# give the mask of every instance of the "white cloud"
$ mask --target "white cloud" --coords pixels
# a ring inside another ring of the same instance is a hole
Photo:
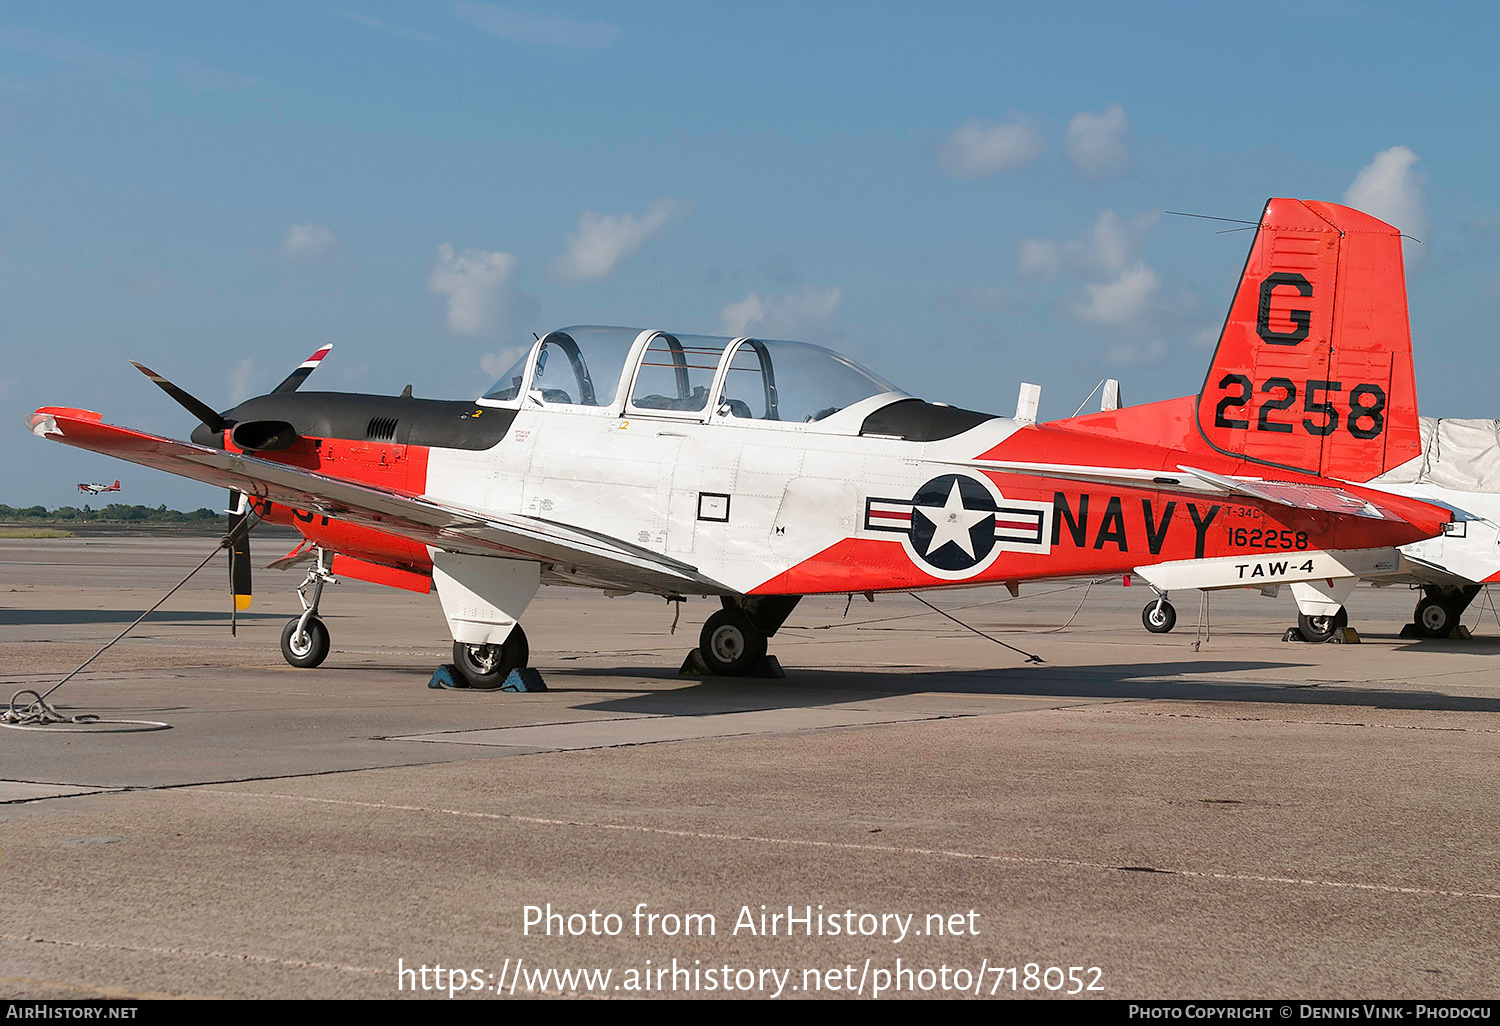
[[[999,285],[988,285],[974,288],[968,291],[966,298],[969,304],[980,309],[994,311],[1003,310],[1009,306],[1011,301],[1009,290]]]
[[[311,262],[330,254],[335,250],[337,243],[334,233],[327,228],[311,223],[290,226],[281,247],[281,254],[288,259],[299,262]]]
[[[1061,272],[1063,265],[1063,244],[1056,240],[1046,239],[1022,238],[1018,248],[1019,258],[1018,269],[1022,274],[1052,277]]]
[[[529,346],[522,345],[503,349],[495,353],[487,353],[481,356],[480,366],[485,374],[494,379],[505,373],[524,355],[530,350]]]
[[[664,198],[653,202],[639,219],[632,213],[606,215],[587,210],[580,214],[577,231],[567,236],[568,248],[551,262],[552,273],[571,280],[587,280],[603,277],[613,272],[622,260],[639,252],[648,240],[664,231],[670,223],[690,215],[695,201]]]
[[[255,365],[253,358],[247,358],[240,361],[233,369],[230,374],[228,396],[231,404],[236,404],[254,395]]]
[[[428,286],[431,291],[448,297],[447,319],[450,330],[459,334],[478,334],[499,323],[510,314],[514,299],[513,277],[518,266],[518,259],[510,253],[472,249],[456,252],[450,243],[438,246],[436,263],[429,277]]]
[[[359,261],[348,247],[344,246],[328,228],[311,222],[289,226],[277,254],[285,264],[309,281],[335,281],[358,273],[360,269]]]
[[[1123,326],[1139,321],[1150,305],[1160,285],[1159,277],[1141,260],[1112,280],[1085,286],[1086,299],[1077,309],[1078,315],[1085,320],[1107,326]]]
[[[1430,228],[1425,209],[1425,194],[1423,177],[1414,168],[1420,158],[1407,146],[1395,146],[1376,154],[1371,163],[1361,170],[1342,198],[1346,204],[1385,221],[1405,233],[1425,240]]]
[[[844,290],[840,286],[820,287],[808,286],[782,294],[763,296],[754,290],[741,300],[726,305],[720,313],[722,333],[733,336],[753,335],[776,338],[795,338],[827,333],[841,305]]]
[[[1084,176],[1097,179],[1129,171],[1133,162],[1130,147],[1129,126],[1124,110],[1119,104],[1114,104],[1100,114],[1080,112],[1070,120],[1065,150],[1076,170]]]
[[[430,34],[407,28],[403,26],[376,18],[362,12],[345,9],[337,9],[332,12],[337,16],[385,35],[431,44],[440,42]]]
[[[1022,119],[1010,124],[990,125],[975,120],[961,126],[940,146],[938,158],[940,164],[949,174],[962,178],[979,178],[1018,168],[1034,161],[1043,153],[1044,144],[1040,134]]]
[[[541,14],[469,0],[459,0],[454,7],[455,16],[489,33],[518,42],[540,44],[572,49],[601,49],[609,46],[622,34],[619,26],[599,21],[581,22],[550,14]]]
[[[1138,253],[1145,234],[1159,219],[1159,211],[1147,211],[1126,220],[1107,208],[1097,216],[1089,231],[1078,239],[1063,241],[1031,238],[1023,239],[1018,248],[1018,269],[1022,274],[1052,277],[1064,272],[1094,275],[1117,275],[1139,260]]]

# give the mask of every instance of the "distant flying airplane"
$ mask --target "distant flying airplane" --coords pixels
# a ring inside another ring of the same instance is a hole
[[[1267,203],[1200,394],[1037,425],[1035,386],[1025,385],[1013,419],[918,400],[832,351],[804,343],[604,327],[574,327],[546,334],[482,397],[472,403],[296,390],[330,347],[322,348],[272,392],[220,413],[148,369],[139,368],[200,421],[188,443],[110,425],[97,412],[46,406],[28,418],[34,434],[226,487],[249,497],[237,509],[297,528],[316,563],[299,591],[305,609],[282,633],[283,656],[295,666],[318,666],[331,644],[318,613],[322,587],[334,573],[425,593],[435,586],[454,642],[454,662],[471,687],[494,688],[530,658],[520,619],[541,583],[721,600],[700,633],[700,656],[719,675],[750,674],[802,595],[948,588],[1135,570],[1176,588],[1307,581],[1317,595],[1324,579],[1394,566],[1397,546],[1439,534],[1452,517],[1447,508],[1354,484],[1419,453],[1418,424],[1399,234],[1385,223],[1336,204],[1275,198]],[[248,602],[250,586],[245,532],[236,525],[235,594]]]
[[[79,483],[78,487],[81,493],[92,494],[98,494],[108,492],[117,492],[121,490],[120,480],[116,480],[112,485],[107,485],[100,483]]]

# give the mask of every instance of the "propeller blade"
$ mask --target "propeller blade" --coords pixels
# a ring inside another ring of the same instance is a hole
[[[130,361],[133,365],[176,401],[196,417],[212,432],[221,433],[227,425],[223,418],[218,413],[198,399],[138,362]]]
[[[232,508],[229,519],[229,563],[231,590],[234,597],[234,607],[237,612],[250,608],[252,597],[252,570],[248,537],[250,524],[249,503],[244,493],[231,489],[230,496]]]
[[[333,344],[327,344],[316,351],[273,390],[272,394],[277,393],[295,391],[303,382],[317,367],[319,363],[333,348]]]

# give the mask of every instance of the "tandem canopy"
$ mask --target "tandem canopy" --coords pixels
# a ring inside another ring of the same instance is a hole
[[[699,420],[711,414],[721,418],[798,424],[818,422],[850,406],[879,395],[894,401],[907,393],[850,360],[826,348],[802,342],[680,334],[623,327],[581,326],[550,332],[522,355],[483,398],[498,404],[532,403],[542,407],[606,409],[618,415],[633,413],[677,415]]]

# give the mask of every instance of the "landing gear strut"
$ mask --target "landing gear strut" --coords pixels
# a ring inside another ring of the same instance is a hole
[[[297,668],[311,668],[319,666],[329,654],[331,643],[329,632],[317,614],[324,585],[339,583],[325,565],[325,551],[319,547],[316,562],[296,591],[304,612],[297,618],[288,622],[281,633],[281,651],[286,662]],[[312,596],[310,601],[306,592],[311,584]]]
[[[709,617],[700,634],[699,655],[711,673],[722,676],[750,676],[765,659],[769,639],[783,624],[800,600],[800,596],[781,596],[727,597],[721,599],[723,608]]]

